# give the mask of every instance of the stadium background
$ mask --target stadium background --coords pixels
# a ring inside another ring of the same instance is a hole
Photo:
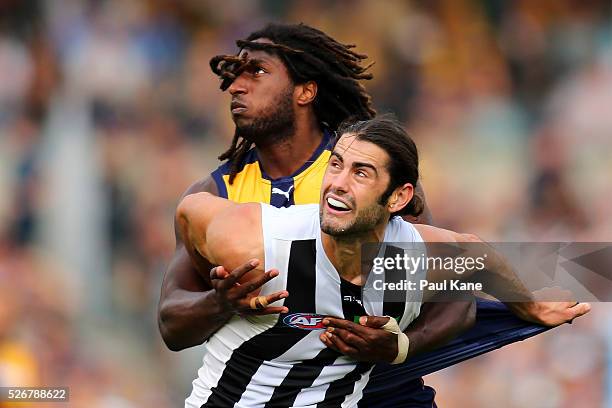
[[[437,225],[476,233],[487,240],[612,241],[612,33],[610,1],[367,1],[37,1],[3,0],[0,7],[0,385],[70,385],[73,407],[177,407],[188,393],[202,354],[198,348],[177,354],[165,350],[157,330],[156,308],[162,276],[173,249],[173,210],[182,191],[217,166],[216,156],[226,148],[233,132],[227,95],[221,93],[207,63],[212,54],[235,51],[234,41],[270,20],[306,22],[345,42],[354,43],[374,61],[374,80],[366,84],[379,111],[394,111],[406,124],[421,150],[423,183]],[[437,401],[441,407],[611,407],[612,307],[597,303],[589,316],[563,328],[425,378],[438,389]]]

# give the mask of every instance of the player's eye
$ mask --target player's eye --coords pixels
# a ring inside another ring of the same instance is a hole
[[[333,160],[330,162],[330,166],[334,168],[338,169],[342,166],[340,166],[340,162],[337,160]]]
[[[364,177],[367,177],[367,173],[365,171],[359,170],[355,173],[358,177],[366,178]]]
[[[253,70],[253,73],[256,75],[261,75],[266,73],[266,72],[263,68],[259,67],[255,67]]]

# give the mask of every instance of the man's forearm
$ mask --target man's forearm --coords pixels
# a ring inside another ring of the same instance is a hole
[[[176,288],[164,300],[159,309],[159,326],[162,337],[170,350],[177,351],[203,343],[207,339],[229,320],[233,313],[221,310],[215,299],[214,290],[202,292],[193,292]]]
[[[213,267],[205,258],[198,259],[198,264],[196,269],[184,247],[179,247],[167,270],[161,292],[158,316],[160,332],[168,348],[175,351],[201,344],[225,323],[231,316],[231,312],[222,309],[217,302],[215,294],[209,282],[204,279],[204,272]]]
[[[471,278],[476,281],[482,283],[484,291],[494,296],[501,301],[518,317],[534,323],[550,326],[554,326],[564,323],[589,312],[591,306],[587,304],[578,304],[574,301],[536,301],[536,297],[523,283],[510,263],[489,245],[485,251],[479,250],[480,255],[487,254],[484,269],[476,271]],[[537,290],[539,296],[549,297],[556,291]],[[566,298],[571,297],[571,293],[568,292],[562,296]],[[558,293],[552,296],[559,296]]]
[[[514,268],[505,257],[491,246],[483,242],[479,239],[476,239],[471,242],[463,242],[468,257],[471,252],[473,257],[480,256],[485,258],[484,265],[484,269],[474,271],[473,275],[469,279],[482,284],[483,291],[495,297],[506,305],[515,314],[522,319],[533,321],[534,315],[536,315],[538,306],[534,299],[533,295],[520,279]]]
[[[534,302],[533,295],[520,279],[514,268],[504,256],[499,253],[492,247],[483,243],[476,246],[482,248],[479,252],[486,254],[485,269],[475,272],[473,280],[482,283],[483,287],[483,291],[495,297],[504,303],[512,310],[516,313],[523,314],[528,314],[527,309],[533,306]]]
[[[445,344],[461,333],[468,329],[474,324],[476,313],[475,301],[472,295],[472,300],[449,302],[430,302],[423,304],[419,317],[413,321],[410,325],[404,332],[408,337],[410,342],[407,359],[424,352],[429,351]]]

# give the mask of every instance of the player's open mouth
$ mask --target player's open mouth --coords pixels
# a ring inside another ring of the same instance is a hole
[[[346,212],[350,211],[350,209],[347,204],[343,202],[332,197],[327,196],[326,201],[329,208],[335,211],[342,212]]]

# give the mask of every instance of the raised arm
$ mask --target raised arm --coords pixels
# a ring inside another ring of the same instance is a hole
[[[263,260],[263,237],[261,223],[261,208],[259,203],[238,204],[205,192],[185,196],[177,208],[175,222],[178,226],[181,237],[187,251],[193,259],[205,258],[216,264],[222,264],[231,269],[238,267],[245,261],[252,258]],[[241,240],[232,239],[232,235],[237,225],[240,225]]]
[[[165,343],[169,349],[176,351],[197,345],[202,343],[224,324],[236,313],[236,305],[240,299],[233,299],[234,303],[228,305],[227,292],[220,292],[214,289],[223,283],[223,279],[231,274],[220,267],[216,267],[211,273],[212,264],[200,254],[193,252],[191,257],[187,250],[180,232],[179,224],[175,222],[176,250],[163,279],[158,310],[158,321],[160,332]],[[210,177],[191,186],[182,197],[204,192],[216,194],[217,190],[214,182]],[[246,262],[234,269],[230,269],[232,274],[240,276],[255,269],[259,264]],[[271,278],[275,276],[274,271],[268,271],[263,278]],[[229,232],[227,236],[233,237],[235,232]],[[238,259],[234,259],[230,264],[235,265]],[[278,309],[270,308],[270,313]],[[240,260],[244,262],[250,258]]]
[[[483,242],[480,238],[472,234],[463,234],[426,225],[417,225],[416,228],[427,243],[439,242],[444,243],[456,243],[462,250],[462,256],[475,258],[480,257],[483,261],[484,267],[467,270],[461,275],[446,271],[428,270],[428,279],[438,280],[445,279],[458,279],[475,281],[483,284],[482,290],[505,303],[512,312],[522,319],[547,326],[556,326],[570,321],[590,311],[590,304],[579,304],[574,301],[543,302],[536,299],[533,295],[524,285],[507,260],[492,247]]]

